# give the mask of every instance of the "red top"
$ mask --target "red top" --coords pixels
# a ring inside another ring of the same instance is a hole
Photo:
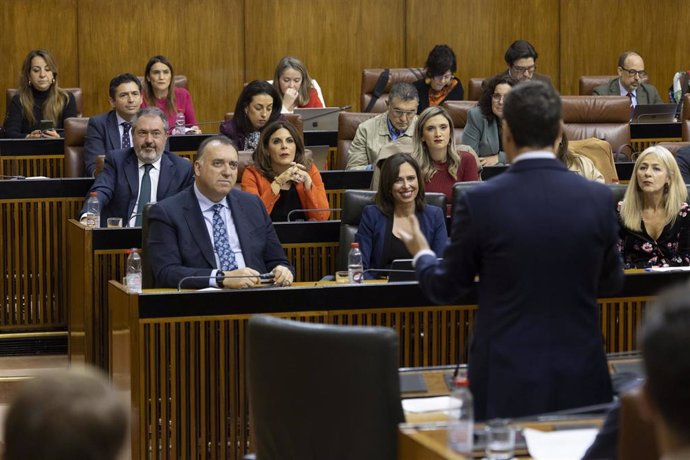
[[[456,177],[451,176],[448,170],[448,163],[433,162],[437,171],[425,185],[425,192],[436,192],[445,193],[449,205],[452,201],[452,190],[453,186],[456,182],[473,181],[479,180],[479,175],[475,158],[472,154],[466,151],[458,151],[460,158],[460,163]]]
[[[310,98],[306,105],[302,105],[298,107],[300,108],[322,108],[323,106],[320,99],[319,99],[317,91],[312,87],[309,91]]]

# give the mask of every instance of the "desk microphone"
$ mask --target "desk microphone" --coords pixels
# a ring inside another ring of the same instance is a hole
[[[269,272],[270,273],[264,273],[257,275],[228,275],[216,276],[215,279],[236,279],[259,278],[262,285],[269,284],[273,282],[274,278],[274,274]],[[184,277],[180,280],[177,286],[178,293],[182,288],[183,282],[190,280],[208,280],[213,276],[207,275],[193,275]],[[222,286],[219,288],[224,289]]]
[[[318,119],[331,114],[346,111],[352,108],[352,105],[347,105],[345,106],[336,107],[331,110],[321,112],[317,114],[308,117],[304,117],[301,113],[300,116],[302,117],[302,121],[305,122]]]
[[[308,209],[304,208],[300,208],[298,209],[294,209],[288,212],[287,217],[287,222],[292,222],[291,217],[293,213],[302,212],[317,212],[328,211],[332,212],[336,211],[340,211],[343,209],[341,208],[312,208]],[[297,221],[293,221],[296,222],[299,220],[295,220]]]

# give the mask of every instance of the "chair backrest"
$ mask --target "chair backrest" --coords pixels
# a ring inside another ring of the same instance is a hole
[[[478,101],[482,93],[482,85],[486,77],[474,77],[469,80],[467,96],[467,100],[474,101]]]
[[[338,129],[337,152],[335,166],[335,170],[342,170],[346,168],[348,159],[348,152],[353,140],[359,124],[379,114],[376,113],[349,112],[340,112],[338,119]]]
[[[238,161],[239,163],[237,175],[237,180],[235,186],[236,189],[241,189],[241,182],[243,173],[247,166],[253,164],[253,151],[249,150],[242,150],[238,152]]]
[[[686,142],[690,142],[690,93],[683,95],[683,102],[681,114],[682,132],[682,140]]]
[[[330,459],[393,460],[397,458],[397,425],[404,420],[400,399],[398,338],[394,330],[389,328],[344,326],[304,323],[258,314],[249,320],[247,330],[247,369],[250,412],[255,434],[254,443],[258,459],[278,459],[289,460],[326,458]]]
[[[422,68],[390,68],[388,80],[384,90],[381,95],[377,100],[371,111],[375,113],[381,113],[386,111],[386,101],[391,88],[395,83],[402,82],[414,83],[416,81],[424,78],[424,72]],[[375,87],[380,75],[384,72],[384,68],[378,68],[374,69],[363,69],[362,74],[360,110],[364,111],[372,98]]]
[[[589,139],[575,140],[570,141],[568,147],[571,152],[588,158],[593,162],[595,166],[603,176],[605,183],[619,182],[618,175],[615,167],[611,145],[606,141],[594,138],[587,138]]]
[[[607,185],[611,191],[612,195],[612,203],[615,210],[619,202],[623,200],[624,195],[627,189],[627,184],[610,183],[605,185]]]
[[[61,88],[71,93],[74,97],[77,110],[77,116],[81,117],[83,110],[83,102],[82,89],[77,87],[78,88]],[[11,103],[12,98],[17,94],[18,90],[17,88],[6,88],[6,107],[9,108]]]
[[[174,86],[183,88],[188,89],[188,80],[186,76],[187,75],[175,75],[174,78]],[[143,76],[137,76],[143,87],[145,87],[146,86],[145,81],[145,77]]]
[[[460,198],[464,192],[468,190],[477,186],[482,181],[467,181],[463,182],[458,182],[453,185],[452,193],[451,214],[451,220],[455,214],[457,208],[457,204]]]
[[[452,119],[454,127],[454,138],[456,145],[462,144],[462,136],[467,120],[467,115],[470,109],[476,106],[476,101],[468,100],[470,101],[447,101],[443,103],[443,107],[445,107]]]
[[[593,137],[607,141],[616,153],[621,146],[630,144],[630,100],[624,96],[562,96],[562,116],[565,126],[565,131],[569,140],[578,140]]]
[[[89,118],[81,118],[71,117],[64,120],[64,177],[81,177],[85,176],[84,143]]]
[[[597,87],[608,83],[612,79],[617,78],[617,75],[597,75],[595,76],[581,76],[579,79],[579,95],[593,95],[593,90]]]
[[[358,229],[363,211],[366,206],[374,203],[375,191],[367,190],[345,190],[342,199],[341,223],[339,237],[339,248],[336,260],[336,270],[347,270],[348,254]],[[425,198],[428,205],[433,205],[441,208],[445,215],[446,209],[446,196],[442,193],[426,192]]]
[[[285,113],[281,114],[285,119],[287,121],[291,123],[297,130],[300,134],[304,141],[304,134],[303,121],[301,115],[292,113]],[[227,112],[224,116],[224,120],[228,121],[232,120],[234,116],[234,112]]]

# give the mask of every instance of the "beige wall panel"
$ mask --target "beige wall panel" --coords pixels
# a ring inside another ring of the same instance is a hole
[[[656,86],[664,100],[668,100],[668,89],[675,71],[690,69],[690,11],[688,2],[681,0],[651,0],[636,2],[625,0],[561,0],[561,24],[562,86],[564,94],[578,94],[578,80],[581,75],[597,75],[616,74],[617,58],[624,50],[635,50],[644,57],[646,70],[650,73],[650,82]]]
[[[5,88],[17,86],[22,63],[28,51],[37,48],[43,48],[51,52],[57,60],[59,73],[58,80],[60,85],[64,87],[78,86],[77,23],[77,0],[3,0],[0,4],[0,54],[2,61],[0,68],[0,115],[3,121],[6,113]]]
[[[447,44],[453,48],[458,60],[458,75],[466,89],[471,77],[487,77],[505,70],[504,54],[509,45],[516,39],[526,39],[534,45],[539,53],[538,72],[550,75],[557,86],[559,78],[558,0],[458,0],[450,2],[445,0],[407,0],[407,64],[412,67],[423,66],[430,50],[437,44]]]
[[[303,0],[252,0],[247,2],[245,35],[246,43],[246,81],[258,78],[271,79],[278,59],[286,55],[293,55],[304,61],[310,73],[320,83],[328,106],[352,104],[354,110],[359,110],[359,99],[362,68],[404,66],[404,2],[399,0],[315,0],[307,2]]]
[[[243,0],[200,0],[191,2],[184,0],[122,0],[114,2],[99,0],[79,0],[79,62],[80,78],[85,95],[85,114],[90,115],[109,110],[108,85],[111,77],[126,71],[142,76],[147,62],[152,55],[163,54],[170,60],[176,73],[187,75],[198,120],[202,122],[219,121],[232,106],[243,81]],[[200,126],[205,132],[217,132],[218,122]]]

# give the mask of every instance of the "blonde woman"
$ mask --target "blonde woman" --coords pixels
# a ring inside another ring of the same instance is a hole
[[[640,268],[666,266],[690,266],[690,208],[687,203],[687,190],[673,155],[664,147],[654,146],[643,151],[636,161],[631,179],[623,199],[618,205],[618,209],[621,226],[620,237],[620,248],[626,268]]]

